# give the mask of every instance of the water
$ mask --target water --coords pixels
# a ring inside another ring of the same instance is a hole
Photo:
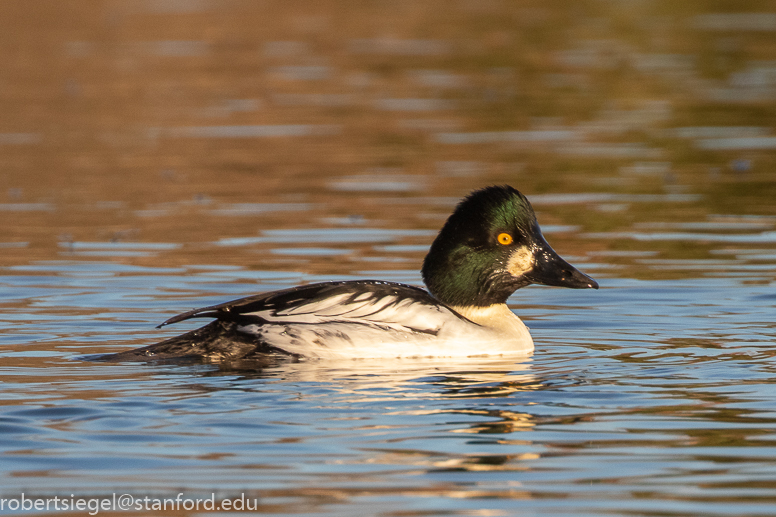
[[[776,352],[776,232],[774,128],[776,85],[775,15],[761,2],[738,2],[728,9],[650,1],[553,3],[293,3],[278,9],[267,3],[157,0],[130,3],[71,1],[30,8],[20,1],[0,5],[0,213],[0,514],[26,513],[10,500],[49,501],[38,513],[57,515],[52,498],[92,501],[132,496],[131,514],[203,513],[171,502],[178,496],[216,501],[244,500],[253,513],[276,515],[386,516],[469,515],[776,516]],[[478,186],[503,183],[517,187],[532,200],[547,239],[560,254],[601,283],[600,291],[531,287],[516,292],[509,304],[530,327],[538,350],[528,359],[485,358],[207,365],[103,364],[83,357],[142,346],[195,327],[191,321],[158,330],[154,327],[177,312],[255,293],[316,281],[371,278],[421,284],[418,270],[427,246],[459,198]]]

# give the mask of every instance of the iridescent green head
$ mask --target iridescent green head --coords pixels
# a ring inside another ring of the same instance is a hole
[[[492,186],[474,192],[460,202],[439,233],[424,261],[422,272],[424,280],[430,292],[443,303],[453,306],[487,306],[497,303],[504,303],[515,290],[533,283],[574,288],[599,288],[595,281],[577,270],[556,254],[543,238],[532,207],[527,198],[510,186]]]

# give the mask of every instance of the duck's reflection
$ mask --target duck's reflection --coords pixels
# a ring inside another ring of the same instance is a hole
[[[366,390],[378,390],[384,393],[396,390],[409,397],[413,393],[427,397],[449,397],[472,398],[505,396],[518,391],[529,391],[541,387],[541,382],[532,374],[530,359],[480,356],[463,358],[407,358],[364,360],[327,361],[316,360],[294,362],[268,359],[259,365],[252,361],[224,363],[217,365],[217,369],[202,372],[203,377],[224,376],[235,376],[235,380],[259,379],[276,380],[284,382],[305,382],[326,383],[343,393],[363,394]]]
[[[513,358],[470,357],[453,359],[441,358],[349,361],[345,362],[311,361],[265,364],[263,369],[257,370],[254,364],[236,363],[218,365],[218,369],[202,372],[205,378],[232,376],[229,388],[251,391],[262,391],[270,387],[297,385],[297,399],[329,406],[361,404],[383,404],[383,415],[399,422],[408,422],[417,417],[439,414],[464,415],[482,418],[468,419],[450,432],[477,434],[505,434],[532,429],[535,417],[528,413],[506,409],[503,405],[510,405],[508,398],[516,393],[540,390],[547,387],[532,371],[530,358],[517,361]],[[216,386],[208,382],[189,382],[188,387],[198,390],[209,391],[225,388],[223,384]],[[450,404],[450,399],[461,400],[461,404]],[[486,399],[494,399],[493,403],[483,404]],[[253,380],[262,381],[258,386]]]

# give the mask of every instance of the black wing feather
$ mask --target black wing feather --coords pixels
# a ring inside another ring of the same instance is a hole
[[[276,313],[329,297],[350,294],[353,299],[368,292],[375,298],[399,294],[403,298],[412,298],[414,301],[430,305],[441,305],[429,293],[421,288],[400,283],[370,280],[354,281],[324,282],[264,293],[234,300],[219,304],[191,310],[177,315],[163,322],[157,328],[193,318],[213,318],[224,321],[262,323],[266,321],[256,316],[244,316],[247,314],[271,310]]]

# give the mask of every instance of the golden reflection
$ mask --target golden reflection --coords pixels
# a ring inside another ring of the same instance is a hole
[[[257,2],[185,10],[126,7],[120,2],[69,1],[64,26],[58,8],[27,10],[9,3],[1,8],[0,29],[11,44],[0,47],[0,68],[6,71],[3,81],[0,167],[6,188],[0,201],[5,223],[0,230],[0,266],[56,259],[108,261],[145,265],[228,264],[249,268],[331,274],[358,269],[397,269],[397,261],[422,258],[422,251],[397,255],[371,245],[336,246],[312,259],[282,253],[287,246],[258,243],[226,249],[216,244],[222,239],[254,237],[258,231],[342,227],[433,229],[455,200],[476,186],[510,182],[530,196],[544,223],[576,227],[552,237],[558,250],[607,257],[602,267],[620,266],[614,274],[634,278],[686,277],[682,268],[737,240],[773,250],[774,138],[768,107],[773,101],[772,47],[768,32],[740,26],[696,4],[678,13],[666,4],[650,2],[637,5],[583,1],[569,6],[510,3],[451,7],[439,0],[395,6],[368,3],[355,6],[303,1],[279,10]],[[719,226],[718,220],[758,216],[757,225]],[[638,264],[630,253],[656,253],[661,263]],[[402,240],[399,244],[426,245],[431,237]],[[131,249],[121,246],[140,243],[171,246]],[[682,232],[655,231],[673,225]],[[753,6],[743,1],[740,16]]]

